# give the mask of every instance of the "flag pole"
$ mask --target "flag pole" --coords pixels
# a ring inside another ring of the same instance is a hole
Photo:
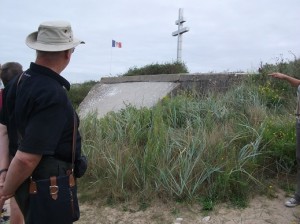
[[[109,73],[111,77],[111,70],[112,56],[112,48],[113,48],[111,44],[110,49],[110,68]]]

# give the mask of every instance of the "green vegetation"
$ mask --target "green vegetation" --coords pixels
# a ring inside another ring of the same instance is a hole
[[[167,74],[173,74],[184,73],[188,73],[188,70],[185,64],[184,63],[176,62],[172,62],[174,63],[157,64],[159,63],[144,66],[144,67],[139,68],[135,67],[129,69],[123,76],[129,76],[144,75],[148,75]]]
[[[296,94],[295,88],[291,88],[289,84],[280,80],[274,79],[270,79],[267,74],[274,72],[279,72],[288,74],[296,78],[300,79],[300,59],[294,59],[296,60],[287,62],[282,59],[278,59],[276,64],[262,64],[260,70],[260,76],[254,76],[252,81],[260,86],[259,90],[263,95],[264,98],[267,99],[267,103],[272,105],[278,103],[278,106],[288,106],[292,105],[293,107],[292,112],[295,108],[294,104],[295,100],[295,92]]]
[[[97,84],[97,82],[95,81],[90,81],[82,84],[73,84],[71,87],[70,91],[67,92],[68,97],[69,97],[74,108],[78,108],[80,103],[82,102],[87,95],[88,93],[95,84]]]
[[[89,155],[90,161],[89,173],[84,178],[86,183],[90,182],[92,188],[98,196],[105,197],[109,196],[115,200],[126,200],[135,195],[141,198],[163,197],[180,201],[187,200],[195,200],[204,201],[206,205],[228,200],[236,204],[238,200],[246,200],[250,189],[257,184],[262,187],[263,185],[256,175],[259,169],[258,159],[265,154],[265,146],[262,141],[262,136],[264,128],[263,122],[268,110],[262,106],[258,93],[246,86],[241,86],[229,92],[222,99],[217,95],[211,94],[203,99],[191,94],[187,95],[183,93],[174,98],[167,97],[158,105],[151,109],[136,109],[130,106],[118,113],[112,113],[100,120],[91,115],[80,123],[84,142],[84,151]],[[231,100],[236,97],[240,97],[235,101]]]
[[[251,194],[263,192],[272,197],[274,189],[274,181],[278,177],[284,177],[279,182],[281,187],[286,190],[290,189],[288,177],[295,173],[295,119],[293,115],[295,104],[295,90],[284,83],[266,76],[269,72],[281,66],[281,62],[277,65],[262,65],[260,74],[252,75],[242,84],[233,88],[225,93],[220,94],[212,92],[201,96],[193,92],[183,92],[174,97],[166,97],[157,105],[150,109],[145,108],[137,109],[129,105],[118,113],[110,113],[99,120],[95,114],[91,114],[81,121],[81,131],[83,142],[83,149],[89,158],[89,168],[87,174],[79,180],[82,194],[82,200],[105,199],[108,204],[137,198],[142,208],[149,204],[153,198],[200,203],[204,210],[211,210],[217,202],[229,202],[234,206],[245,207]],[[290,66],[298,69],[294,74],[300,74],[300,70],[297,66],[299,61],[286,63],[284,73],[291,70]]]

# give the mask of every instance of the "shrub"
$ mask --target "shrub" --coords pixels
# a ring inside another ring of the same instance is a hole
[[[144,75],[148,75],[167,74],[173,74],[184,73],[188,73],[188,70],[185,64],[183,63],[177,62],[172,63],[158,64],[159,63],[147,65],[143,67],[139,68],[135,67],[129,69],[123,76],[129,76]]]
[[[295,61],[286,61],[282,59],[277,59],[276,64],[264,64],[262,63],[259,70],[259,74],[252,76],[252,81],[260,87],[259,92],[266,101],[269,107],[276,107],[279,105],[287,106],[291,104],[291,103],[295,103],[295,97],[296,89],[291,87],[289,83],[278,79],[271,78],[267,75],[273,72],[279,72],[284,73],[299,79],[300,77],[300,59],[295,58]]]
[[[266,157],[267,162],[268,166],[268,170],[273,170],[272,173],[279,173],[283,172],[287,173],[291,173],[296,171],[296,167],[295,152],[296,145],[295,124],[295,120],[294,116],[290,115],[290,116],[281,117],[275,116],[269,116],[265,123],[266,123],[266,127],[263,136],[264,141],[267,145],[268,153],[268,157]]]
[[[274,84],[273,87],[270,80],[269,80],[263,85],[259,85],[258,92],[266,103],[266,105],[270,107],[282,104],[284,103],[283,94],[283,93],[281,92],[286,90],[285,89],[281,89],[282,91],[281,91],[276,88],[275,88]]]
[[[98,83],[99,82],[93,81],[89,81],[81,84],[73,84],[71,87],[70,91],[67,92],[69,98],[72,104],[75,109],[78,108],[79,105],[84,99],[87,95],[90,90],[94,85]]]

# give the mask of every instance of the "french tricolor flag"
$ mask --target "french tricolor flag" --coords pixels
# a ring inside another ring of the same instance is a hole
[[[118,42],[114,40],[112,40],[112,47],[122,48],[122,43],[120,42]]]

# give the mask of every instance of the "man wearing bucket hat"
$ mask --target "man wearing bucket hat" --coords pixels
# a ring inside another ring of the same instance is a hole
[[[36,50],[36,60],[30,64],[29,69],[22,73],[22,75],[10,83],[4,92],[3,109],[0,118],[0,124],[7,127],[7,131],[9,140],[9,146],[17,141],[18,148],[9,147],[9,153],[10,157],[0,164],[0,173],[6,173],[5,181],[0,188],[0,200],[4,200],[14,195],[25,218],[25,223],[35,224],[36,223],[57,223],[67,224],[73,222],[68,222],[58,219],[56,222],[47,220],[43,217],[38,217],[32,209],[29,200],[29,188],[30,178],[37,180],[47,179],[53,176],[57,176],[66,175],[66,172],[70,170],[72,159],[72,146],[76,145],[75,153],[76,157],[80,157],[81,151],[81,138],[79,134],[77,122],[78,118],[66,94],[66,90],[70,90],[70,83],[59,74],[66,68],[70,61],[75,48],[84,42],[73,37],[71,25],[67,22],[63,21],[48,21],[40,24],[38,31],[32,33],[27,37],[26,42],[27,46]]]
[[[296,152],[297,170],[297,174],[296,179],[297,177],[297,183],[296,190],[294,196],[290,198],[285,202],[285,206],[290,207],[294,207],[300,205],[300,80],[290,76],[289,75],[277,72],[273,72],[275,73],[268,74],[272,77],[283,80],[287,81],[291,86],[296,87],[297,87],[297,92],[298,100],[297,98],[296,118]]]

